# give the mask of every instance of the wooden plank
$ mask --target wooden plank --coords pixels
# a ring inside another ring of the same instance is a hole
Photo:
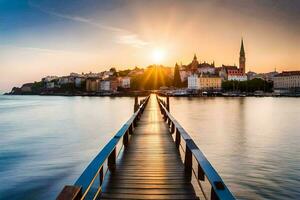
[[[115,170],[108,174],[103,184],[102,192],[99,199],[175,199],[198,199],[192,185],[186,176],[185,169],[176,146],[170,133],[168,126],[163,119],[158,106],[154,97],[151,97],[148,104],[135,129],[128,146],[124,151],[122,157],[117,160]]]
[[[189,199],[193,200],[198,199],[198,198],[191,194],[188,195],[184,194],[180,195],[176,194],[172,195],[153,195],[135,194],[126,194],[128,195],[122,194],[116,194],[102,193],[101,195],[101,199],[121,199],[140,200],[189,200]]]

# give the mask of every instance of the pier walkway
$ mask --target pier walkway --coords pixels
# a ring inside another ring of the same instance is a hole
[[[90,163],[74,184],[65,186],[58,196],[56,200],[84,200],[89,199],[93,200],[104,199],[138,200],[145,199],[168,200],[172,199],[177,200],[194,200],[198,199],[213,200],[233,200],[235,199],[219,175],[189,135],[184,129],[169,112],[169,98],[159,97],[152,94],[139,102],[136,96],[135,100],[134,113],[131,117]]]
[[[115,171],[108,177],[108,184],[104,187],[101,195],[101,199],[186,199],[197,199],[191,182],[185,177],[184,166],[179,155],[168,127],[161,115],[158,103],[155,97],[152,96],[135,130],[128,147],[124,152],[124,155],[117,165]]]

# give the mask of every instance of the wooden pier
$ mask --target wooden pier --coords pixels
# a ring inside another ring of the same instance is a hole
[[[169,98],[166,102],[152,95],[141,101],[141,105],[135,106],[135,113],[129,120],[95,158],[79,178],[74,185],[66,186],[62,191],[57,198],[58,200],[77,199],[156,199],[160,200],[165,199],[172,199],[176,200],[181,199],[235,199],[220,177],[188,135],[172,116],[169,112]],[[207,191],[201,186],[201,182],[205,182],[206,178],[211,185]]]

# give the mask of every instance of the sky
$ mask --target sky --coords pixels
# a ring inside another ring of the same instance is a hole
[[[200,61],[215,62],[217,66],[224,64],[229,65],[238,64],[241,37],[243,36],[246,54],[246,71],[266,72],[275,70],[300,70],[300,1],[296,0],[136,0],[0,0],[0,91],[8,91],[14,86],[19,86],[23,83],[37,81],[47,75],[66,75],[72,72],[98,72],[114,67],[120,69],[131,68],[135,66],[145,67],[154,63],[173,67],[176,62],[186,64],[191,61],[195,52]],[[156,52],[163,52],[158,63],[155,59]]]

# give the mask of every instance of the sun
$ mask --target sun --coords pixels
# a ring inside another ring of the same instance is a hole
[[[165,50],[161,49],[155,49],[154,51],[153,49],[152,56],[153,61],[157,64],[163,61],[165,57],[166,53]]]

